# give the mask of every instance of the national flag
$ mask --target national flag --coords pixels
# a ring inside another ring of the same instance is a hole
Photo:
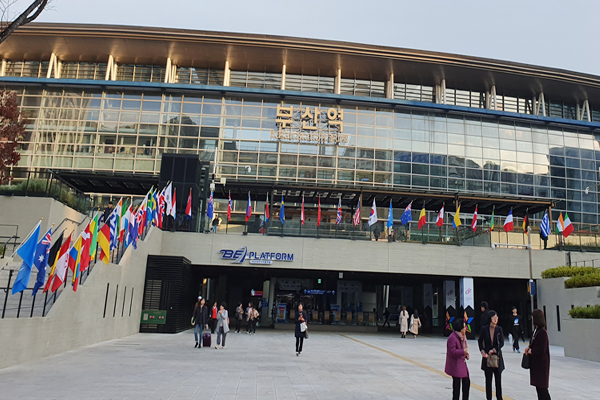
[[[514,227],[513,222],[513,220],[512,207],[504,223],[504,231],[507,232],[512,231]]]
[[[156,189],[153,194],[153,217],[152,222],[154,226],[158,226],[158,222],[159,220],[158,216],[159,208],[159,197],[160,195]]]
[[[231,195],[229,191],[228,207],[227,212],[227,218],[229,222],[231,219],[232,208],[232,204]],[[268,217],[265,213],[266,217],[267,220],[268,218]],[[267,196],[268,198],[268,193]],[[267,202],[268,204],[268,199]]]
[[[374,198],[373,202],[372,209],[371,207],[370,215],[368,219],[368,223],[369,227],[376,223],[377,223],[378,217],[377,218],[376,202]]]
[[[59,258],[60,250],[63,242],[64,230],[51,248],[48,259],[48,265],[50,266],[50,270],[49,275],[43,290],[44,294],[49,288],[50,290],[51,283],[54,277],[57,263]]]
[[[116,216],[116,225],[118,229],[117,230],[117,236],[119,236],[120,232],[120,228],[121,224],[120,219],[122,214],[123,204],[123,198],[120,198],[120,199],[113,211],[113,214],[117,215]],[[97,229],[100,229],[99,225]]]
[[[22,263],[16,279],[12,288],[12,294],[18,293],[26,289],[28,285],[35,259],[41,225],[41,219],[30,233],[24,242],[19,247],[16,252],[22,258]]]
[[[81,272],[86,271],[89,265],[91,258],[90,251],[92,239],[91,236],[90,227],[93,221],[91,221],[86,227],[82,234],[82,243],[80,259],[80,268]]]
[[[301,213],[301,224],[304,225],[305,223],[304,203],[304,193],[302,196]]]
[[[160,195],[159,194],[158,201],[157,226],[161,229],[162,229],[163,225],[163,221],[165,214],[166,202],[164,192],[164,188]]]
[[[81,267],[81,263],[82,247],[83,239],[81,234],[80,236],[71,249],[69,253],[69,258],[75,258],[75,264],[73,270],[72,268],[73,274],[72,283],[73,291],[77,290],[80,273]]]
[[[207,214],[206,214],[209,221],[212,221],[214,217],[214,201],[213,192],[211,191],[207,206]],[[228,208],[228,219],[230,216],[230,212]],[[190,206],[190,211],[191,209],[191,204]],[[190,195],[191,197],[191,193],[190,191]],[[187,210],[186,208],[186,212],[187,214]]]
[[[127,212],[129,211],[129,207],[127,205],[127,201],[125,200],[122,205],[119,217],[119,235],[118,239],[120,242],[124,242],[125,236],[125,234],[128,228]]]
[[[145,226],[147,226],[153,222],[154,218],[155,210],[154,195],[154,191],[155,193],[154,187],[152,187],[148,195],[148,199],[146,209],[145,218]]]
[[[176,220],[176,189],[173,189],[172,206],[171,204],[170,215],[174,218],[172,219]]]
[[[390,205],[389,207],[387,220],[386,227],[389,230],[393,225],[393,215],[392,202],[390,199]]]
[[[171,210],[173,202],[173,191],[172,184],[170,181],[165,188],[164,187],[163,194],[164,198],[166,215],[171,215]]]
[[[320,196],[319,194],[318,205],[318,209],[317,224],[318,228],[320,226],[321,218],[321,209]]]
[[[443,205],[438,214],[436,220],[436,226],[441,227],[443,226],[444,220],[444,205]]]
[[[46,276],[46,272],[50,253],[51,249],[51,233],[52,229],[48,229],[50,230],[43,236],[41,240],[38,244],[36,250],[36,254],[34,260],[34,265],[38,271],[36,281],[32,292],[32,296],[35,296],[38,290],[44,285]]]
[[[341,196],[339,199],[337,210],[336,221],[337,225],[340,225],[342,221],[342,213]]]
[[[58,255],[58,259],[56,263],[54,278],[51,289],[52,294],[65,282],[68,266],[68,256],[71,240],[71,234],[65,241],[62,245],[60,251]]]
[[[187,216],[188,219],[191,219],[192,215],[192,188],[190,188],[190,190],[186,207],[186,211],[185,212]],[[212,199],[212,193],[211,191],[211,201]]]
[[[426,212],[425,207],[423,207],[420,213],[418,224],[418,229],[421,229],[426,223]]]
[[[136,214],[135,223],[136,233],[135,237],[136,241],[141,236],[143,232],[143,225],[144,219],[145,221],[143,214],[145,213],[141,210],[137,210],[139,211]]]
[[[360,197],[353,217],[353,226],[357,226],[360,224],[361,220],[361,214],[360,212],[362,199]]]
[[[405,210],[401,216],[401,224],[404,225],[412,221],[412,200],[408,206],[407,206]]]
[[[114,211],[109,219],[110,231],[110,250],[117,248],[119,239],[119,234],[120,230],[119,225],[119,217]],[[97,236],[98,232],[96,232],[95,243],[91,243],[94,250],[94,253],[96,253],[97,247]],[[95,231],[100,231],[97,227]]]
[[[494,216],[495,210],[495,206],[494,204],[493,208],[490,224],[490,232],[493,231],[494,225]]]
[[[110,254],[110,229],[108,224],[105,224],[100,230],[98,234],[98,245],[100,248],[100,254],[99,259],[107,265],[109,264]]]
[[[556,224],[556,233],[558,234],[563,232],[564,228],[564,222],[562,214],[562,211],[559,216],[558,220]]]
[[[285,222],[285,216],[284,199],[283,195],[282,193],[281,200],[281,204],[280,209],[279,218],[282,224],[286,223]]]
[[[460,205],[459,205],[454,216],[452,225],[454,229],[456,229],[462,224],[460,218]]]
[[[142,219],[141,216],[141,212],[139,209],[132,217],[130,221],[130,225],[128,237],[128,245],[133,245],[134,249],[137,249],[137,245],[138,233],[139,233],[138,228],[139,221]]]
[[[472,229],[475,233],[477,229],[477,221],[478,211],[478,207],[476,204],[476,208],[473,216],[473,220],[471,226]]]
[[[248,222],[252,214],[251,198],[250,193],[251,192],[248,192],[247,209],[246,207],[245,221]]]
[[[264,217],[265,219],[265,223],[267,223],[270,217],[269,204],[268,192],[266,198]],[[231,204],[231,199],[230,202]]]
[[[574,227],[570,220],[568,216],[568,213],[565,213],[564,226],[563,232],[563,236],[566,238],[574,231]]]
[[[72,272],[75,272],[76,267],[79,260],[79,255],[81,248],[81,234],[80,234],[69,251],[68,264],[69,270],[70,268]]]
[[[546,211],[540,225],[540,235],[542,239],[543,240],[547,240],[549,236],[550,232],[550,228],[548,212]]]
[[[94,260],[96,256],[97,244],[97,238],[99,226],[99,213],[96,214],[90,223],[90,230],[91,238],[89,250],[90,260]],[[114,210],[109,219],[111,226],[111,231],[114,224],[115,240],[116,244],[116,234],[117,230],[116,226],[117,226],[116,222],[117,220],[116,215]]]
[[[524,217],[523,223],[522,225],[523,231],[527,234],[529,234],[528,229],[530,222],[527,213],[526,213]]]

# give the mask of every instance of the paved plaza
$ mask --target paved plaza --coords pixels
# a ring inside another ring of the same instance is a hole
[[[192,330],[175,335],[163,334],[141,334],[72,351],[35,362],[0,370],[0,399],[150,399],[291,399],[451,399],[451,380],[443,374],[445,355],[445,339],[438,337],[421,337],[417,339],[402,339],[392,334],[355,334],[311,333],[300,358],[295,356],[293,332],[261,330],[254,336],[229,333],[225,350],[195,349]],[[552,347],[550,391],[553,399],[598,399],[600,364],[564,357],[561,348]],[[536,399],[534,388],[529,386],[528,372],[520,368],[521,355],[513,354],[507,343],[505,354],[507,369],[502,375],[505,399]],[[472,382],[471,399],[485,399],[483,374],[479,367],[475,341],[469,341],[473,358],[469,362]]]

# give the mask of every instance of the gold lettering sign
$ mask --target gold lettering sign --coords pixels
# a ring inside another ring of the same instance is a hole
[[[334,144],[347,144],[349,140],[348,135],[343,134],[343,128],[344,110],[333,108],[323,109],[316,107],[298,107],[277,105],[276,124],[278,129],[271,131],[270,138],[275,140],[297,142],[310,142]]]

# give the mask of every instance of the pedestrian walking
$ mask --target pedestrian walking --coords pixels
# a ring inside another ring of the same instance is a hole
[[[194,307],[192,322],[193,327],[194,325],[195,348],[202,348],[202,337],[204,329],[207,328],[208,318],[208,311],[205,305],[205,300],[200,295],[197,302]]]
[[[401,336],[403,338],[405,338],[407,333],[409,329],[409,314],[406,309],[406,306],[402,306],[402,309],[399,316],[399,321]]]
[[[452,389],[453,391],[453,400],[459,400],[462,385],[463,400],[468,400],[469,397],[470,383],[469,373],[466,361],[469,360],[468,345],[466,335],[466,327],[462,319],[456,319],[453,325],[453,333],[448,337],[447,344],[447,352],[446,357],[445,372],[452,377],[453,381]]]
[[[254,308],[253,311],[252,319],[251,324],[252,334],[254,335],[256,332],[256,328],[260,314],[256,308]]]
[[[217,229],[219,224],[219,218],[215,215],[212,221],[212,229],[213,233],[217,233]]]
[[[519,340],[520,336],[524,341],[524,331],[522,319],[520,315],[518,315],[516,306],[512,308],[512,327],[511,332],[512,330],[513,344],[512,342],[513,352],[520,353]]]
[[[254,311],[252,302],[248,302],[248,306],[246,309],[246,322],[247,322],[246,326],[247,334],[250,334],[252,330],[252,325],[253,311]]]
[[[303,304],[299,302],[297,314],[297,318],[295,322],[295,327],[296,349],[296,356],[299,356],[301,354],[303,347],[303,342],[306,335],[307,326],[308,318],[306,313],[303,309]]]
[[[213,306],[210,313],[211,325],[211,334],[214,334],[215,332],[216,327],[217,323],[217,315],[218,313],[217,302],[214,302]]]
[[[488,303],[486,301],[482,301],[481,304],[481,311],[482,313],[480,319],[480,327],[482,328],[485,326],[489,326],[490,322],[489,307]]]
[[[481,369],[484,371],[486,384],[486,396],[487,400],[492,400],[492,375],[495,379],[496,397],[498,400],[502,400],[502,395],[501,374],[505,367],[502,354],[502,348],[504,344],[504,335],[502,329],[498,324],[498,317],[495,311],[489,310],[490,321],[490,325],[482,327],[478,341],[479,349],[482,356]]]
[[[227,305],[224,301],[220,306],[217,316],[217,344],[214,349],[218,349],[220,344],[222,349],[226,348],[225,347],[226,336],[229,331],[229,317],[228,312],[226,309]]]
[[[550,354],[549,353],[549,341],[546,327],[546,323],[543,311],[535,309],[532,314],[535,331],[529,346],[525,350],[525,354],[528,354],[529,359],[530,381],[530,385],[536,387],[537,396],[538,400],[551,400],[548,389],[549,385]]]
[[[373,234],[376,242],[377,241],[378,241],[380,234],[380,233],[377,227],[374,230]]]
[[[385,327],[386,322],[388,326],[388,327],[392,327],[391,326],[389,322],[390,313],[389,308],[386,308],[384,312],[384,322],[382,326],[383,327]]]
[[[242,303],[240,302],[236,308],[236,328],[235,333],[240,333],[241,323],[243,319],[244,312]]]
[[[414,339],[416,339],[419,332],[419,328],[422,326],[418,313],[417,309],[415,309],[412,316],[411,315],[410,326],[410,332],[414,335]]]

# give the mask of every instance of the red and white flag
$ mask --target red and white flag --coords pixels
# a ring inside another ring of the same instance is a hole
[[[473,216],[473,220],[471,226],[473,231],[475,232],[477,229],[477,219],[478,207],[477,205]]]
[[[186,214],[188,218],[191,218],[192,214],[191,212],[192,202],[192,188],[190,188],[190,192],[188,198],[188,200],[186,208]]]
[[[317,226],[320,226],[321,216],[321,210],[320,197],[319,195],[318,204],[318,211],[317,222]]]
[[[232,206],[232,202],[230,193],[229,191],[228,207],[227,214],[227,218],[229,222],[231,219]]]
[[[353,218],[353,226],[358,226],[360,223],[361,217],[360,213],[361,203],[361,199],[359,199],[359,201],[356,207],[356,209]]]
[[[69,251],[71,240],[71,236],[69,236],[62,246],[59,253],[59,257],[56,266],[54,278],[54,281],[51,288],[53,294],[64,282],[66,278],[68,265],[69,255]]]
[[[305,223],[305,219],[304,202],[304,193],[302,197],[301,214],[301,222],[303,226]]]
[[[511,209],[505,221],[503,226],[506,233],[507,232],[511,231],[514,229],[514,225],[513,218],[512,209]]]
[[[441,210],[440,210],[436,219],[436,224],[439,228],[440,227],[443,225],[444,221],[444,206],[442,206]]]
[[[173,189],[172,203],[169,212],[168,210],[168,214],[173,216],[174,219],[176,219],[176,189]]]

